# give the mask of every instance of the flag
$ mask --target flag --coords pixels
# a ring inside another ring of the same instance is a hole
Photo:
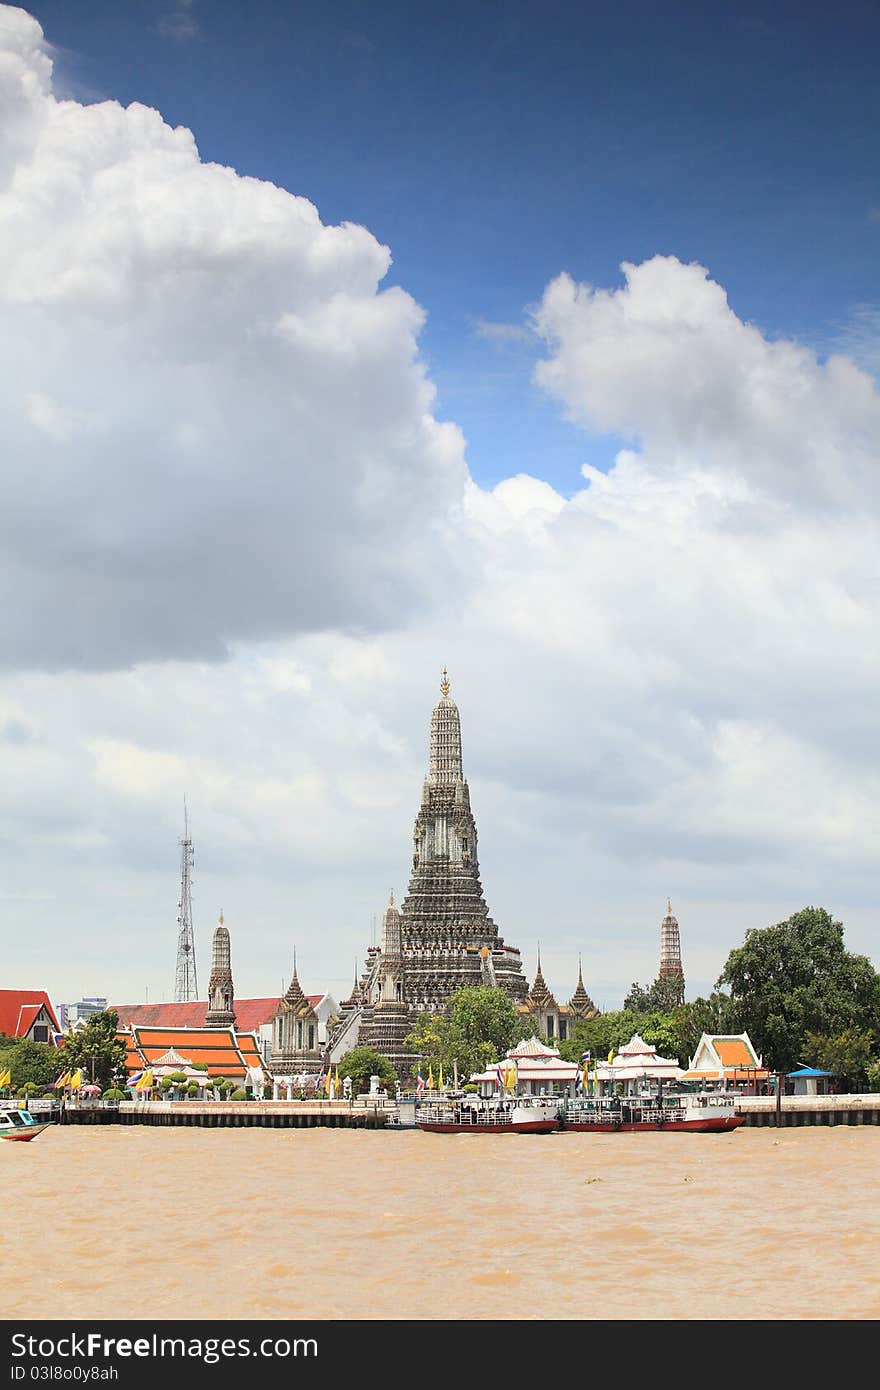
[[[82,1075],[81,1070],[78,1068],[69,1079],[68,1083],[73,1090],[77,1090],[82,1084]]]
[[[581,1062],[589,1062],[591,1059],[591,1051],[587,1051],[582,1053],[580,1058]]]
[[[515,1092],[517,1079],[517,1072],[515,1063],[509,1062],[507,1067],[505,1081],[505,1089],[509,1092]]]
[[[505,1077],[502,1069],[500,1063],[497,1063],[494,1068],[499,1090],[503,1090],[505,1085]]]
[[[332,1098],[333,1090],[333,1086],[332,1071],[328,1065],[328,1068],[325,1079],[325,1094],[327,1098]]]
[[[4,1089],[11,1086],[11,1071],[8,1069],[0,1073],[0,1089]]]
[[[62,1089],[70,1084],[70,1072],[68,1071],[61,1074],[56,1080],[54,1084],[54,1089]]]
[[[132,1074],[126,1081],[126,1088],[130,1090],[138,1089],[138,1084],[143,1074],[143,1070]]]
[[[614,1051],[613,1046],[609,1051],[607,1060],[609,1064],[613,1063]]]
[[[140,1074],[135,1085],[135,1089],[142,1092],[151,1090],[154,1083],[152,1069],[149,1068]]]
[[[417,1094],[420,1094],[424,1088],[425,1084],[424,1080],[421,1074],[420,1065],[419,1066],[416,1081],[416,1090]]]
[[[443,1077],[442,1060],[439,1065],[438,1074],[438,1079],[437,1083],[438,1089],[442,1090],[444,1085]]]
[[[588,1061],[584,1063],[580,1077],[580,1083],[581,1089],[584,1094],[587,1092],[589,1083],[589,1063]]]
[[[341,1093],[341,1084],[338,1071],[338,1066],[337,1064],[334,1082],[334,1090],[335,1098],[338,1098]]]
[[[434,1090],[434,1081],[431,1063],[429,1061],[429,1068],[427,1082],[427,1086],[429,1090]]]

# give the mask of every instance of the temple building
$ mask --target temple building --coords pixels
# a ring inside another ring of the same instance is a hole
[[[661,934],[659,978],[675,982],[679,988],[680,1002],[684,1001],[685,982],[681,956],[679,924],[671,910],[671,900],[667,897],[667,912],[661,923]]]
[[[377,997],[360,1032],[359,1041],[387,1058],[400,1076],[409,1071],[416,1059],[414,1054],[405,1047],[404,1040],[411,1027],[409,1007],[406,998],[403,957],[401,943],[401,914],[395,905],[393,892],[383,918],[382,946],[378,962]]]
[[[221,911],[218,924],[214,934],[212,952],[212,967],[208,990],[208,1008],[205,1020],[206,1025],[210,1027],[233,1027],[235,1022],[233,978],[231,968],[230,938]]]
[[[580,959],[577,986],[568,1004],[559,1005],[543,977],[539,947],[535,980],[524,1001],[518,1005],[518,1011],[529,1018],[536,1031],[548,1039],[566,1040],[577,1022],[597,1017],[599,1013],[584,986]]]
[[[316,1005],[318,1000],[305,995],[298,979],[295,955],[293,973],[288,989],[279,1001],[272,1019],[272,1045],[269,1059],[272,1072],[288,1075],[302,1075],[317,1074],[322,1071],[327,1040],[327,1018],[320,1020]]]
[[[441,679],[441,696],[432,713],[429,742],[429,766],[414,827],[412,869],[408,892],[401,905],[400,926],[407,1003],[414,1012],[442,1012],[452,994],[462,987],[487,984],[505,989],[516,1001],[522,1001],[527,991],[518,949],[506,945],[488,911],[480,884],[476,824],[471,810],[468,784],[463,775],[459,710],[449,694],[450,687],[445,668]]]
[[[418,1013],[442,1013],[452,995],[462,987],[486,985],[503,988],[520,1005],[528,991],[518,949],[505,943],[487,909],[479,876],[477,832],[466,779],[463,774],[460,721],[445,668],[441,679],[441,697],[432,712],[429,737],[429,765],[414,826],[412,868],[408,891],[399,909],[392,902],[383,917],[383,946],[369,948],[366,965],[349,998],[341,1003],[341,1021],[331,1039],[330,1061],[336,1061],[355,1044],[367,1044],[386,1055],[398,1058],[406,1071],[414,1060],[402,1049],[402,1039]]]

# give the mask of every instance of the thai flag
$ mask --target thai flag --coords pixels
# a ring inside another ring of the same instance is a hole
[[[416,1080],[416,1088],[417,1094],[420,1094],[424,1088],[425,1083],[419,1067]]]
[[[495,1067],[495,1073],[499,1088],[502,1092],[504,1089],[505,1077],[499,1062]]]

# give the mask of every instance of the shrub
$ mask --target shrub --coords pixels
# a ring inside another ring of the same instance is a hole
[[[247,1099],[247,1095],[244,1089],[239,1087],[232,1091],[230,1098],[232,1100],[243,1100]]]
[[[117,1088],[113,1087],[104,1091],[102,1096],[103,1100],[117,1103],[125,1099],[125,1094]]]

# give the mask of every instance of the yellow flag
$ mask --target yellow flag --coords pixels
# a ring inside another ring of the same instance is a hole
[[[135,1089],[140,1092],[146,1091],[152,1089],[153,1081],[153,1073],[151,1069],[146,1069],[142,1074],[135,1084]]]
[[[70,1084],[70,1072],[68,1071],[59,1076],[55,1083],[55,1089],[62,1089]]]
[[[609,1051],[607,1060],[610,1065],[613,1062],[614,1052],[613,1046]]]
[[[514,1092],[516,1087],[517,1075],[516,1067],[515,1063],[510,1062],[505,1073],[505,1089],[509,1092]]]
[[[341,1084],[338,1071],[338,1066],[337,1064],[334,1082],[334,1097],[338,1098],[341,1092]]]
[[[7,1069],[0,1074],[0,1089],[5,1089],[11,1085],[11,1071]]]
[[[326,1097],[331,1099],[333,1087],[332,1072],[328,1064],[328,1070],[326,1075],[324,1088]]]
[[[77,1069],[70,1078],[69,1083],[70,1087],[74,1090],[77,1090],[82,1084],[82,1074],[80,1069]]]
[[[430,1091],[434,1089],[434,1081],[431,1063],[429,1061],[429,1067],[427,1081],[427,1087]]]
[[[444,1082],[443,1079],[442,1060],[439,1065],[438,1074],[438,1080],[437,1084],[439,1089],[443,1089]]]

